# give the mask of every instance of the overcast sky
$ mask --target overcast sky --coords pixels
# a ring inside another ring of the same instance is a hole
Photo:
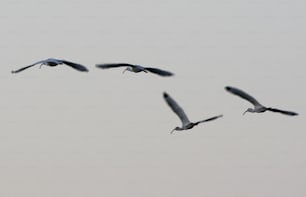
[[[256,197],[260,196],[295,197],[306,197],[306,125],[305,121],[306,47],[306,2],[301,0],[191,0],[187,1],[165,0],[144,1],[140,0],[123,1],[111,0],[64,1],[58,0],[5,0],[0,2],[1,46],[0,89],[1,93],[0,112],[0,196],[45,197],[64,197],[139,196],[153,197],[157,196],[194,197]],[[162,94],[166,90],[185,110],[193,122],[220,114],[225,115],[222,119],[202,124],[190,130],[169,135],[174,126],[180,126],[180,121],[163,100]],[[264,105],[298,112],[300,116],[290,117],[271,112],[241,115],[251,104],[223,90],[228,85],[241,88],[255,97]],[[152,74],[123,72],[121,68],[105,70],[95,68],[95,63],[124,62],[162,68],[174,72],[176,77],[164,78]],[[35,67],[14,75],[10,71],[50,57],[68,60],[86,65],[90,71],[83,74],[66,66],[50,67]]]

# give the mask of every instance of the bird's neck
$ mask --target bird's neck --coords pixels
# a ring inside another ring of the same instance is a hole
[[[252,108],[249,108],[247,111],[251,113],[254,113],[256,110]]]

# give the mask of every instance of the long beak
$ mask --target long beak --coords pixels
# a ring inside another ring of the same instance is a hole
[[[124,74],[126,70],[127,72],[128,69],[127,68],[123,70],[122,74]]]
[[[246,110],[243,114],[243,115],[247,114],[245,113],[248,112],[248,110]]]
[[[174,129],[170,132],[170,134],[174,134],[172,133],[176,130]]]

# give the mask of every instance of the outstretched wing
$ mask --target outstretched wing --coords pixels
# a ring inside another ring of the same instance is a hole
[[[295,112],[282,110],[273,108],[267,108],[265,109],[269,111],[281,113],[286,115],[295,116],[299,114]]]
[[[104,64],[96,64],[96,67],[103,69],[113,68],[122,67],[133,67],[135,66],[130,64],[124,63],[108,63]]]
[[[84,66],[83,65],[71,62],[70,61],[62,60],[62,63],[67,65],[79,71],[84,72],[88,72],[88,69]]]
[[[150,72],[157,74],[161,76],[168,77],[166,76],[171,76],[175,75],[171,72],[163,70],[156,68],[146,67],[145,69]]]
[[[216,116],[203,120],[196,122],[195,125],[197,125],[197,124],[210,121],[223,117],[223,115],[220,115]]]
[[[40,61],[39,61],[35,63],[25,67],[19,68],[21,69],[11,71],[11,73],[18,73],[29,68],[41,63],[44,63],[46,61],[44,60]]]
[[[242,98],[250,102],[255,106],[262,106],[256,99],[245,92],[237,88],[232,87],[228,86],[224,88],[229,92]]]
[[[163,96],[164,98],[167,103],[170,107],[174,113],[176,113],[178,117],[179,117],[182,122],[183,126],[188,124],[191,123],[188,118],[187,116],[181,107],[176,103],[174,99],[173,99],[165,92],[164,91]]]

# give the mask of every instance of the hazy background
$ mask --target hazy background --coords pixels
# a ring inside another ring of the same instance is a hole
[[[306,2],[302,0],[218,0],[194,1],[159,0],[149,1],[139,0],[123,1],[105,0],[69,1],[5,0],[0,3],[1,40],[0,45],[1,58],[0,87],[1,94],[0,111],[0,197],[56,197],[145,196],[254,197],[262,196],[291,197],[306,197],[306,125],[305,121],[306,45]],[[184,109],[193,121],[224,113],[224,118],[198,126],[191,130],[173,135],[168,134],[176,126],[180,126],[180,121],[162,99],[162,91],[167,91]],[[262,114],[242,114],[251,104],[223,91],[226,85],[236,86],[249,92],[265,105],[299,112],[301,116],[291,117],[269,112]],[[122,75],[122,69],[101,70],[94,68],[95,63],[126,62],[163,68],[175,72],[176,76],[172,78],[162,78],[156,75],[127,73]],[[90,73],[80,73],[66,66],[33,68],[13,76],[10,71],[50,57],[64,59],[83,64],[90,69]]]

